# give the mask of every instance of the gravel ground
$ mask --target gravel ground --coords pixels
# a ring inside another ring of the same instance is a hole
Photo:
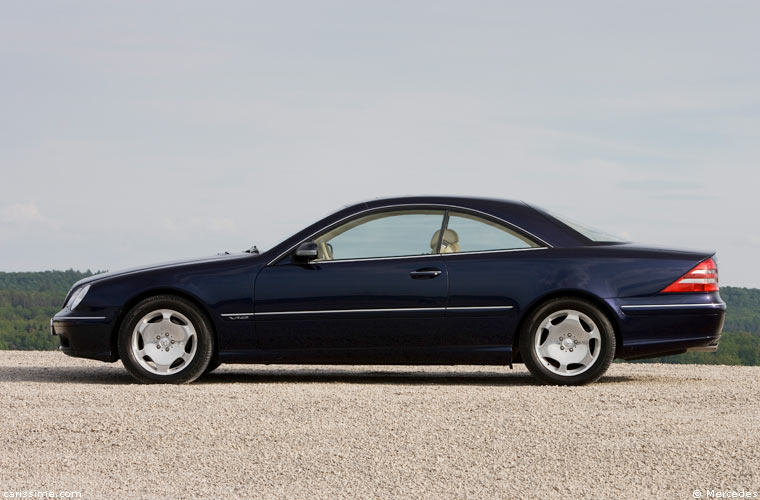
[[[83,499],[116,498],[306,498],[431,498],[694,498],[697,488],[705,497],[708,490],[758,492],[760,483],[760,367],[635,364],[613,364],[607,376],[591,386],[568,388],[537,385],[524,368],[476,367],[343,367],[228,365],[188,386],[150,386],[134,384],[121,365],[69,358],[59,352],[0,352],[0,444],[0,496],[9,491],[79,491]]]

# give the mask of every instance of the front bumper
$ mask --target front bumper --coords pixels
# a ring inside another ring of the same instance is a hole
[[[112,327],[111,322],[107,316],[91,316],[77,315],[65,310],[55,315],[50,322],[51,335],[58,336],[61,344],[59,350],[68,355],[111,362],[116,361],[118,357],[112,344]]]

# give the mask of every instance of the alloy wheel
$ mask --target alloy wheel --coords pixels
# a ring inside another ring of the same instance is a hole
[[[197,336],[195,327],[189,319],[180,312],[170,309],[158,309],[146,314],[138,321],[133,330],[131,340],[131,348],[133,356],[139,365],[148,372],[158,375],[172,375],[185,369],[194,358],[197,350]]]
[[[548,315],[540,324],[534,334],[534,349],[538,359],[546,370],[557,375],[568,377],[583,373],[592,367],[600,355],[602,338],[598,326],[589,316],[579,311],[570,309],[563,309]]]

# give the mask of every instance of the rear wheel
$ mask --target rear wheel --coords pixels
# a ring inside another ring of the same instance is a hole
[[[136,379],[144,383],[189,383],[201,376],[209,365],[213,352],[213,338],[208,320],[191,302],[179,297],[163,295],[148,298],[136,305],[127,315],[121,325],[119,333],[119,351],[123,364]]]
[[[600,378],[607,370],[614,356],[616,345],[614,330],[609,320],[596,306],[584,300],[573,298],[561,298],[551,300],[538,308],[527,321],[520,336],[520,350],[524,362],[532,374],[544,382],[561,385],[579,385],[592,382]]]

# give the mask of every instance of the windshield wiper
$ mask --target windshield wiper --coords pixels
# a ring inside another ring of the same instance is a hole
[[[260,252],[256,246],[257,245],[255,245],[250,248],[244,251],[246,253],[256,254],[260,254]]]

